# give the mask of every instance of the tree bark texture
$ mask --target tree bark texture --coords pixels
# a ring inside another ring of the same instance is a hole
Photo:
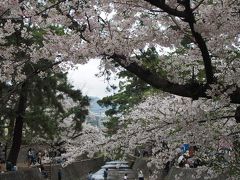
[[[21,87],[21,91],[20,93],[19,100],[17,108],[15,123],[13,134],[12,144],[8,157],[7,161],[11,162],[14,165],[16,165],[18,156],[20,150],[22,139],[22,137],[23,121],[26,110],[27,104],[27,99],[28,93],[27,89],[28,85],[28,82],[27,81],[23,83]]]

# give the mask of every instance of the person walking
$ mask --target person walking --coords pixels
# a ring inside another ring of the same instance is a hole
[[[127,180],[128,179],[128,175],[126,173],[124,176],[124,180]]]
[[[144,180],[144,176],[142,171],[141,169],[138,173],[138,179],[140,180]]]
[[[0,173],[4,172],[4,167],[5,159],[5,155],[4,148],[2,143],[0,143]]]
[[[34,162],[33,153],[32,148],[29,148],[27,155],[28,161],[28,166],[31,166]]]
[[[40,166],[42,163],[42,154],[40,150],[37,154],[37,162]]]
[[[104,176],[104,180],[107,180],[108,174],[108,169],[107,167],[104,171],[103,178]]]

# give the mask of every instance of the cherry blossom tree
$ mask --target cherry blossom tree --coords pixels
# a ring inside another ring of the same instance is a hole
[[[12,144],[7,160],[15,164],[17,160],[18,154],[20,149],[21,143],[27,144],[43,142],[51,144],[58,139],[61,139],[61,135],[67,134],[70,137],[81,131],[81,126],[84,121],[86,116],[88,113],[87,106],[89,105],[87,96],[82,96],[81,90],[74,90],[72,85],[67,82],[67,75],[63,73],[58,73],[52,72],[50,69],[45,72],[45,77],[43,77],[39,74],[31,78],[32,82],[28,81],[27,87],[17,92],[15,92],[13,97],[4,104],[0,103],[2,108],[0,113],[1,123],[5,126],[1,128],[2,133],[1,142],[3,138],[7,148],[8,145]],[[33,67],[45,66],[48,62],[40,64],[30,64],[24,68],[26,73],[31,72]],[[9,84],[0,84],[6,86],[1,88],[2,92],[1,97],[5,95],[9,89],[14,88]]]
[[[114,69],[112,62],[117,63],[154,87],[166,92],[195,100],[200,98],[212,99],[216,103],[227,103],[238,111],[230,116],[235,116],[236,122],[240,122],[239,113],[240,109],[230,103],[240,104],[239,61],[240,56],[239,49],[239,31],[240,27],[239,18],[239,2],[235,0],[216,1],[196,0],[134,0],[130,1],[122,0],[111,1],[101,0],[91,0],[87,1],[75,0],[14,0],[8,1],[4,0],[0,2],[1,42],[0,54],[1,62],[1,81],[15,83],[16,88],[20,86],[24,89],[25,83],[30,80],[33,75],[44,71],[44,69],[37,69],[27,76],[22,73],[22,69],[27,61],[37,62],[47,58],[52,60],[55,65],[61,62],[82,63],[86,63],[89,58],[101,57],[102,65],[109,69]],[[159,51],[159,62],[150,67],[145,65],[136,57],[149,47],[156,47]],[[195,123],[196,129],[202,129],[212,137],[210,129],[201,127],[201,123]],[[187,113],[180,116],[182,119],[189,120],[184,115],[194,116]],[[212,103],[208,104],[209,111],[215,107]],[[203,107],[203,99],[198,101]],[[231,128],[239,128],[236,124]],[[227,132],[228,127],[223,126]],[[167,48],[170,53],[165,53]],[[220,119],[217,123],[223,123]],[[164,131],[170,131],[170,127]]]
[[[101,56],[107,68],[110,61],[115,61],[150,84],[165,91],[178,95],[196,99],[200,97],[211,97],[206,93],[211,84],[220,84],[220,93],[224,93],[230,88],[236,88],[230,95],[231,102],[239,103],[238,74],[239,44],[238,1],[231,0],[225,1],[195,1],[185,0],[153,1],[126,1],[122,0],[116,1],[81,1],[77,0],[69,1],[64,0],[58,1],[22,1],[3,1],[1,5],[2,37],[1,53],[3,58],[2,65],[2,74],[5,79],[19,71],[24,64],[24,60],[13,61],[19,51],[24,51],[30,61],[37,61],[47,57],[53,60],[60,59],[80,63],[85,63],[86,58]],[[159,67],[167,72],[164,76],[155,71],[142,66],[140,61],[134,56],[147,46],[155,46],[160,48],[165,47],[171,48],[174,52],[170,57],[162,56],[159,61]],[[17,73],[19,80],[25,78],[21,73]],[[181,77],[183,70],[186,75]],[[201,74],[205,76],[197,77]],[[15,40],[10,41],[11,37]]]
[[[123,127],[114,135],[108,141],[103,149],[113,155],[120,151],[123,156],[134,155],[137,148],[142,145],[151,146],[152,156],[149,157],[148,166],[152,169],[163,169],[167,163],[177,159],[178,150],[182,143],[187,143],[199,146],[198,158],[206,160],[206,166],[200,167],[200,171],[203,172],[208,168],[214,170],[210,175],[215,176],[231,167],[234,172],[239,176],[239,171],[237,167],[239,166],[239,149],[238,145],[234,146],[231,157],[227,163],[223,163],[218,161],[215,154],[217,153],[220,147],[219,143],[222,137],[229,138],[229,142],[238,141],[239,135],[239,125],[234,118],[234,111],[235,105],[231,105],[228,101],[217,102],[212,100],[201,99],[193,102],[190,98],[184,98],[177,96],[169,96],[156,94],[145,99],[147,100],[135,106],[129,114],[123,117],[121,122]],[[223,171],[215,171],[220,169]]]
[[[236,59],[239,41],[238,36],[238,16],[237,11],[238,5],[238,1],[210,1],[212,2],[181,0],[161,1],[157,3],[153,1],[87,1],[53,1],[3,1],[1,8],[1,18],[3,22],[2,36],[5,37],[17,32],[22,37],[29,39],[35,34],[28,29],[28,27],[47,30],[42,35],[42,46],[36,43],[32,43],[26,50],[31,57],[31,61],[38,60],[45,57],[50,57],[54,60],[59,54],[69,60],[77,60],[82,63],[84,62],[82,57],[89,57],[104,56],[108,58],[112,58],[126,68],[135,69],[134,66],[141,66],[132,57],[138,50],[147,47],[145,45],[175,48],[184,48],[184,52],[180,57],[176,51],[176,56],[173,55],[172,60],[177,64],[185,64],[196,69],[196,73],[202,68],[205,72],[206,76],[204,80],[208,85],[217,82],[216,76],[218,68],[228,67],[229,61],[233,64]],[[167,81],[174,86],[167,91],[178,91],[184,88],[184,81],[181,83]],[[7,47],[1,51],[8,49],[7,53],[0,53],[6,56],[12,56],[17,49]],[[205,92],[206,88],[200,83],[201,91],[195,95],[196,97],[207,96]],[[52,26],[57,26],[62,25],[65,31],[61,36]],[[175,92],[177,94],[193,97],[192,93],[188,90],[183,94]],[[169,84],[165,82],[164,86],[155,84],[155,86],[164,87]],[[19,48],[27,44],[23,43],[14,48]],[[139,70],[139,74],[145,74]],[[186,42],[183,45],[183,38]],[[213,67],[217,68],[214,72]],[[147,81],[147,75],[144,79]],[[5,44],[4,38],[2,43]],[[222,63],[221,67],[218,63]]]
[[[201,99],[193,101],[189,98],[184,98],[179,96],[163,94],[158,93],[147,97],[144,101],[132,108],[129,113],[122,116],[120,123],[121,127],[118,132],[110,137],[105,137],[104,133],[98,129],[88,125],[84,126],[84,130],[75,138],[69,140],[67,137],[65,146],[68,152],[64,155],[70,159],[64,165],[72,162],[76,158],[87,153],[90,158],[100,152],[113,159],[117,157],[126,158],[130,156],[135,156],[135,151],[138,147],[145,146],[151,146],[151,156],[147,157],[148,167],[155,170],[152,175],[151,179],[157,179],[158,172],[165,167],[167,163],[177,159],[178,150],[183,143],[188,143],[192,145],[196,145],[199,149],[195,155],[204,162],[204,166],[198,167],[195,175],[196,177],[206,176],[211,178],[216,177],[222,173],[234,174],[237,178],[239,174],[238,166],[239,168],[239,124],[235,121],[234,116],[236,105],[232,104],[227,100],[217,101],[210,99]],[[223,136],[233,143],[232,147],[231,156],[224,162],[217,160],[217,154],[221,146],[220,142]],[[231,173],[228,172],[230,168]]]
[[[73,162],[79,157],[83,155],[87,155],[90,159],[96,156],[97,154],[102,152],[102,145],[106,143],[107,139],[102,131],[98,128],[91,125],[85,123],[84,125],[83,123],[83,131],[71,138],[67,137],[66,135],[64,140],[65,142],[63,146],[64,146],[66,150],[66,153],[62,155],[67,159],[67,161],[63,163],[63,167]]]

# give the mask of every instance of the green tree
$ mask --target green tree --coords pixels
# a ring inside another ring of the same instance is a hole
[[[49,67],[53,65],[47,60],[43,60],[36,64],[26,64],[23,70],[28,77],[30,77],[19,86],[12,86],[10,82],[8,86],[2,86],[1,91],[3,96],[7,95],[10,91],[6,89],[14,89],[15,93],[14,101],[8,100],[9,105],[2,109],[1,116],[2,124],[8,125],[8,135],[5,139],[12,139],[12,145],[7,159],[14,164],[16,164],[18,153],[23,140],[25,142],[31,142],[32,137],[40,138],[46,141],[49,140],[59,139],[62,134],[60,132],[68,130],[70,131],[72,136],[81,131],[81,126],[84,121],[88,111],[86,108],[89,104],[89,100],[87,96],[82,96],[81,90],[74,90],[72,85],[68,84],[66,73],[54,73]],[[62,127],[63,120],[69,116],[71,120],[71,126],[67,128]],[[43,74],[37,74],[30,76],[34,71],[45,69]],[[69,100],[74,104],[69,107],[64,106],[64,102]],[[12,115],[5,113],[9,111],[14,112]]]
[[[30,87],[29,94],[29,108],[26,113],[25,134],[25,139],[28,143],[31,137],[39,137],[46,140],[50,140],[59,139],[62,131],[66,131],[67,129],[61,126],[64,120],[70,116],[72,120],[71,125],[71,129],[72,135],[76,134],[77,132],[81,131],[81,126],[84,121],[88,111],[85,107],[89,105],[89,100],[87,96],[82,96],[81,90],[74,90],[72,85],[68,84],[66,73],[54,73],[50,70],[45,72],[46,74],[44,78],[42,78],[38,75],[34,77]],[[72,101],[73,105],[70,107],[64,107],[63,104],[64,101]]]
[[[158,91],[129,71],[123,70],[117,74],[119,79],[123,79],[119,82],[119,88],[118,93],[115,94],[111,96],[105,97],[102,99],[98,101],[98,102],[100,106],[110,108],[104,113],[109,117],[109,121],[104,123],[105,127],[108,129],[107,132],[110,135],[115,134],[118,129],[120,116],[128,112],[131,108],[132,107],[143,100],[146,96],[156,91]],[[156,48],[150,48],[146,51],[142,51],[142,54],[138,56],[138,59],[143,61],[144,66],[148,67],[149,68],[157,68],[158,66],[157,65],[158,55],[155,49]],[[164,74],[164,70],[160,70],[157,72]]]

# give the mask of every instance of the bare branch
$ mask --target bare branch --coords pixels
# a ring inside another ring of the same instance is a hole
[[[48,7],[41,11],[36,13],[34,16],[37,16],[43,13],[52,8],[53,8],[58,5],[66,1],[67,0],[61,0],[56,3]]]
[[[123,67],[127,70],[133,73],[143,80],[145,81],[154,87],[162,90],[169,93],[181,96],[188,97],[195,99],[199,97],[207,97],[206,93],[205,95],[206,87],[202,84],[198,84],[194,83],[190,84],[185,84],[185,85],[173,83],[168,80],[164,77],[159,76],[157,73],[153,72],[146,68],[141,66],[135,62],[129,63],[131,64],[126,64],[127,59],[128,58],[123,55],[121,55],[115,54],[109,57],[113,59],[117,62]]]
[[[197,5],[191,10],[194,11],[205,1],[203,0],[201,0],[198,5]]]

